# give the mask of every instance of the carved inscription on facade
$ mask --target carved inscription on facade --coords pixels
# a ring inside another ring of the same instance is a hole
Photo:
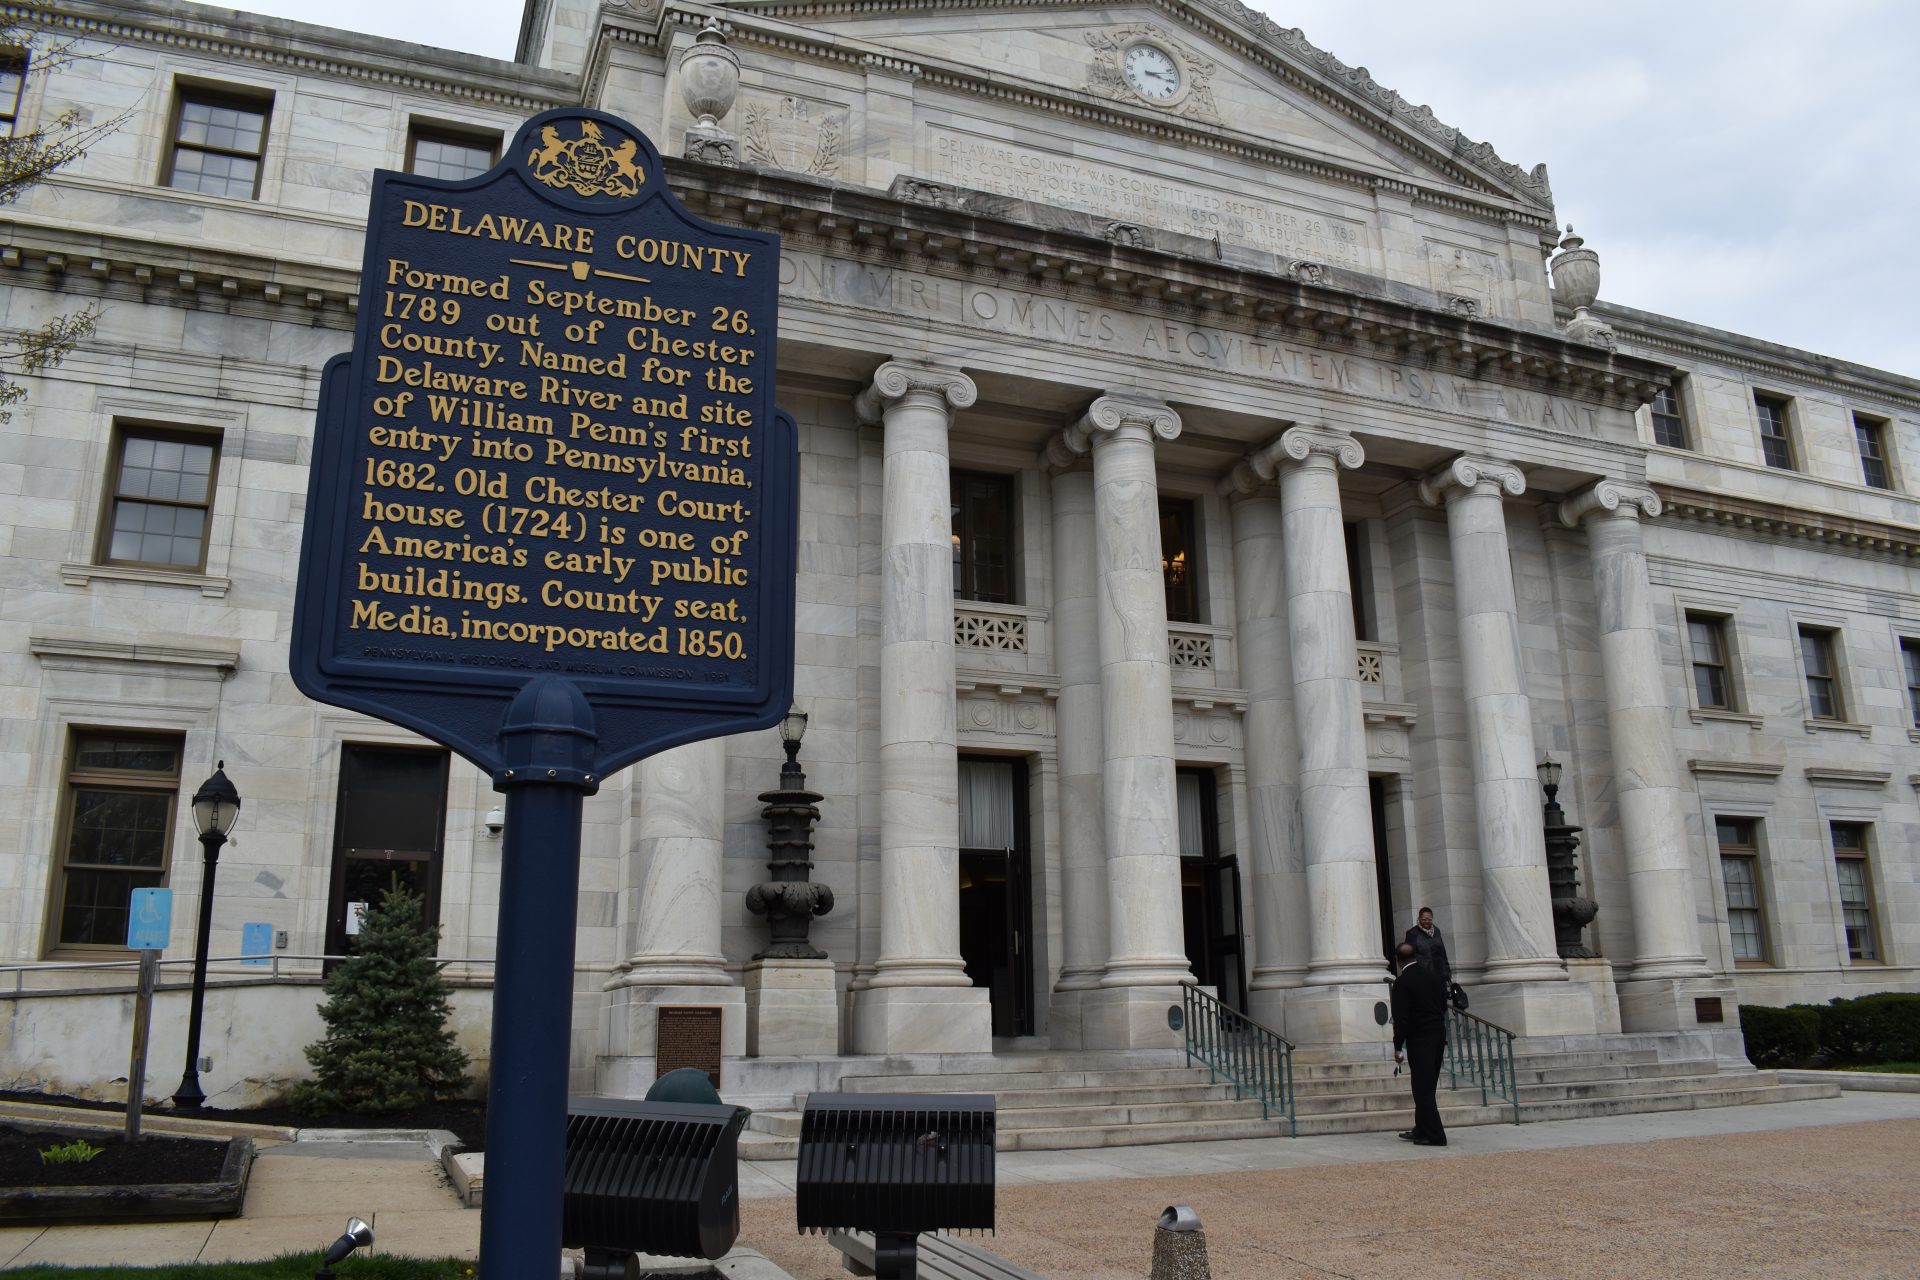
[[[1092,212],[1122,214],[1129,223],[1229,241],[1289,256],[1366,270],[1370,261],[1370,234],[1366,223],[1293,207],[1231,191],[1197,186],[950,129],[935,128],[930,135],[931,176],[954,185]]]
[[[916,320],[981,330],[999,339],[1015,336],[1095,350],[1129,359],[1150,359],[1218,372],[1244,374],[1315,389],[1473,415],[1591,436],[1600,434],[1599,409],[1573,400],[1455,376],[1451,374],[1305,346],[1279,338],[1141,315],[1035,293],[826,258],[788,247],[780,260],[780,287],[785,299],[873,309]]]

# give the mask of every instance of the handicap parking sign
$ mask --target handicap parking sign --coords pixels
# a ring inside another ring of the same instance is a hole
[[[169,943],[172,890],[167,888],[138,888],[131,891],[127,940],[127,947],[135,949],[164,949]]]

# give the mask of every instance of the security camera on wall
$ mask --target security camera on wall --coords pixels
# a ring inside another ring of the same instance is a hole
[[[488,811],[483,820],[488,836],[497,839],[503,831],[505,820],[504,811],[496,805]]]

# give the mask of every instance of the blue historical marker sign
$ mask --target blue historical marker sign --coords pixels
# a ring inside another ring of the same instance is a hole
[[[417,729],[496,773],[505,766],[499,736],[508,703],[533,680],[552,676],[585,696],[598,738],[587,770],[600,776],[675,743],[772,725],[790,704],[797,446],[794,424],[773,405],[779,247],[775,234],[711,224],[688,213],[667,188],[653,144],[627,122],[589,109],[561,109],[530,120],[489,173],[459,182],[384,171],[375,176],[354,350],[325,369],[293,635],[292,674],[304,693]]]

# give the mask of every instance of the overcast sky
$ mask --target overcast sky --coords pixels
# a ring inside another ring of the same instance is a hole
[[[1339,57],[1522,166],[1547,162],[1561,223],[1572,222],[1601,257],[1604,299],[1916,376],[1920,369],[1920,5],[1911,0],[1598,0],[1558,7],[1516,0],[1266,0],[1259,7]],[[511,58],[522,5],[514,0],[246,0],[248,9]]]

